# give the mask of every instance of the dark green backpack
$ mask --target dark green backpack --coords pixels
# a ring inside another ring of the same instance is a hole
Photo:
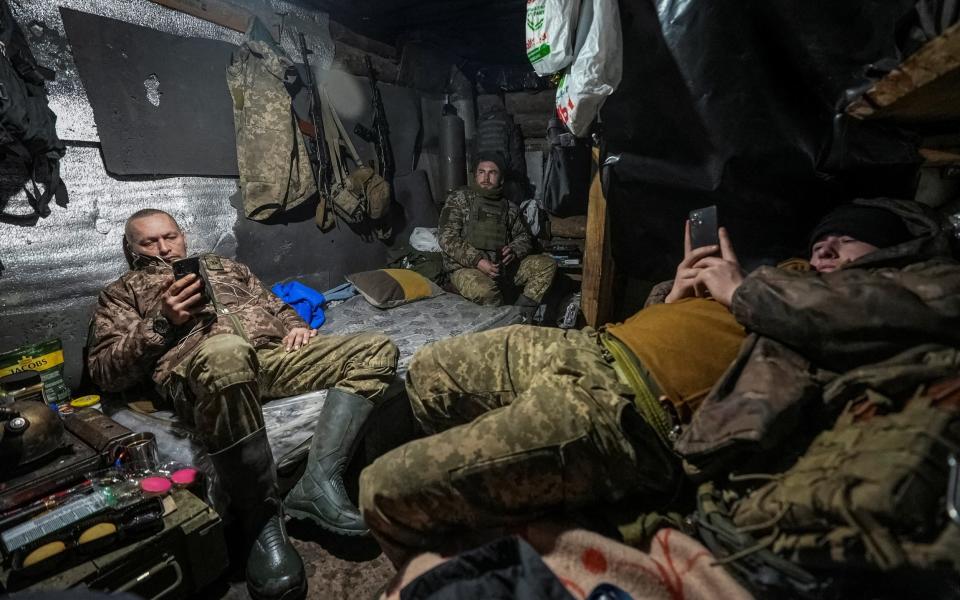
[[[407,243],[401,243],[388,252],[388,267],[408,269],[416,272],[439,285],[444,285],[446,273],[443,266],[441,253],[416,250]]]
[[[3,211],[4,206],[0,205],[0,215],[8,219],[27,220],[49,216],[49,200],[56,198],[58,204],[65,205],[67,201],[66,189],[59,177],[59,161],[65,153],[65,146],[56,133],[56,116],[48,106],[44,81],[53,80],[53,72],[38,65],[30,49],[23,32],[13,16],[7,0],[0,0],[0,157],[23,164],[30,187],[23,187],[34,214],[13,214]]]

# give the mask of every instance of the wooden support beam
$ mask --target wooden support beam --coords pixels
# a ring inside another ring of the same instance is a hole
[[[396,60],[398,57],[398,53],[395,47],[378,41],[356,33],[344,25],[336,21],[330,20],[329,25],[330,36],[334,41],[341,42],[352,47],[387,59]]]
[[[251,12],[224,0],[151,0],[155,3],[180,12],[186,13],[229,29],[243,33],[247,30],[249,22],[252,16]]]
[[[331,20],[329,26],[334,46],[334,58],[333,67],[358,76],[368,76],[364,57],[369,56],[379,79],[387,83],[396,83],[398,74],[398,67],[392,58],[396,56],[395,50],[385,44],[368,39]],[[254,16],[253,12],[228,0],[150,0],[171,9],[195,16],[226,28],[243,33],[247,30],[250,20]],[[276,38],[278,32],[276,27],[271,27],[271,31]],[[287,25],[296,29],[296,25],[288,20]]]
[[[513,114],[514,123],[520,127],[523,138],[545,138],[548,124],[552,113],[540,114],[520,113]]]
[[[565,238],[584,239],[586,236],[587,225],[586,224],[588,218],[584,215],[563,218],[554,216],[550,217],[550,230],[551,236]]]
[[[956,152],[937,149],[920,148],[918,152],[924,159],[923,167],[953,167],[960,166],[960,155]]]
[[[556,90],[552,89],[547,89],[534,92],[510,92],[504,94],[504,103],[508,112],[515,115],[525,113],[540,115],[548,119],[555,111]]]
[[[931,40],[897,67],[872,86],[858,99],[852,102],[846,109],[846,113],[857,118],[886,119],[900,124],[931,123],[960,120],[960,23],[952,26],[939,36]]]
[[[399,68],[395,62],[377,55],[368,53],[339,41],[334,41],[334,58],[331,68],[341,70],[357,76],[368,77],[368,72],[366,66],[365,58],[369,57],[372,65],[377,75],[377,79],[385,83],[398,84]]]
[[[613,304],[612,300],[614,269],[611,246],[609,213],[601,182],[600,153],[599,148],[593,147],[593,178],[589,193],[584,256],[581,307],[588,326],[597,327],[608,322],[612,315]]]

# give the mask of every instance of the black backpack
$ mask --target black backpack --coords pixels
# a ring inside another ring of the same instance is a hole
[[[34,214],[27,215],[6,213],[3,209],[6,202],[0,199],[0,216],[15,220],[29,220],[50,215],[49,202],[54,196],[61,207],[67,203],[66,189],[59,177],[59,161],[65,153],[65,146],[56,133],[56,115],[48,108],[45,81],[54,79],[54,72],[38,65],[30,49],[22,30],[15,20],[7,0],[0,0],[0,158],[23,163],[31,187],[23,187]],[[39,190],[38,183],[45,187]]]
[[[552,117],[549,123],[547,133],[549,147],[543,179],[543,190],[541,206],[552,215],[559,217],[566,217],[586,214],[592,177],[591,169],[592,153],[590,141],[576,138],[557,117]]]

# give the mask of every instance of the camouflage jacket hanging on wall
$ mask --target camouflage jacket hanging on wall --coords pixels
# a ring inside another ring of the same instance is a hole
[[[235,52],[227,69],[227,80],[233,102],[240,184],[244,213],[249,219],[262,220],[297,206],[315,193],[316,188],[306,147],[297,128],[285,82],[286,77],[295,77],[293,62],[273,43],[264,27],[255,20],[242,46]]]

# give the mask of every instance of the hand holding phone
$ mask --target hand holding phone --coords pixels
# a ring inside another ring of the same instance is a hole
[[[199,255],[176,260],[172,263],[174,279],[161,297],[161,312],[173,325],[181,325],[195,316],[202,308],[206,295],[205,285]],[[195,278],[184,281],[191,274],[195,275]]]
[[[718,232],[718,218],[716,205],[696,209],[689,213],[691,250],[701,247],[719,245],[720,242]]]
[[[684,256],[677,268],[672,289],[665,298],[665,303],[671,303],[685,298],[702,296],[705,290],[698,288],[697,283],[697,278],[700,272],[696,265],[704,258],[720,255],[720,244],[716,205],[691,211],[684,229]]]
[[[173,261],[172,266],[175,280],[179,280],[191,273],[195,274],[198,278],[202,277],[200,269],[200,256],[193,256]]]

